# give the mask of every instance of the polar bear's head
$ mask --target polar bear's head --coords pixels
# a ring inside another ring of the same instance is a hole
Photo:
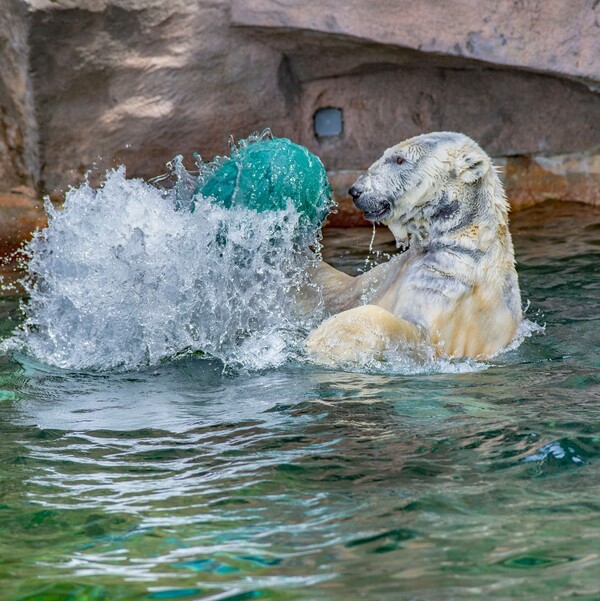
[[[387,225],[395,235],[398,245],[405,243],[409,235],[426,229],[429,234],[432,227],[456,227],[458,223],[466,221],[466,215],[473,217],[476,210],[483,209],[485,204],[492,204],[499,191],[501,202],[505,202],[500,184],[487,154],[472,140],[463,134],[448,132],[436,132],[411,138],[386,150],[381,158],[372,165],[367,172],[358,178],[349,191],[357,207],[363,211],[366,219]]]

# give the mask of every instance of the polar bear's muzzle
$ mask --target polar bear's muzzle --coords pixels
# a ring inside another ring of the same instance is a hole
[[[360,176],[349,190],[349,194],[353,199],[355,206],[364,213],[364,218],[373,222],[380,222],[389,216],[392,211],[392,203],[390,200],[377,197],[377,195],[371,192],[366,192],[363,185],[362,178]]]
[[[388,201],[381,202],[373,201],[373,203],[361,203],[355,201],[356,206],[363,211],[364,218],[373,222],[381,222],[391,215],[392,209],[391,205]]]

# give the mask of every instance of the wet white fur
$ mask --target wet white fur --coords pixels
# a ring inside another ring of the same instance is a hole
[[[399,246],[408,245],[409,249],[358,277],[347,276],[323,262],[315,271],[314,279],[321,287],[326,308],[333,314],[309,335],[306,346],[309,356],[317,363],[335,365],[362,362],[370,355],[380,356],[387,351],[409,352],[416,342],[425,343],[439,355],[480,358],[492,356],[512,341],[521,320],[521,302],[511,237],[508,228],[508,206],[502,186],[489,157],[474,141],[460,133],[438,132],[411,138],[389,149],[355,183],[363,192],[357,202],[369,215],[388,211],[380,219],[393,233]]]

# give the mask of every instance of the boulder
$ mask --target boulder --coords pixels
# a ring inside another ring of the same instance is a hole
[[[321,157],[328,169],[347,169],[367,167],[380,156],[384,149],[410,137],[429,131],[459,131],[473,138],[492,156],[549,155],[593,151],[600,147],[600,95],[573,81],[518,71],[463,68],[447,69],[391,65],[385,70],[352,74],[308,81],[303,86],[303,93],[295,121],[301,125],[299,141]],[[312,116],[319,108],[329,106],[340,107],[344,112],[344,135],[321,138],[315,137]]]
[[[513,212],[550,200],[572,201],[591,205],[600,206],[600,153],[571,153],[551,156],[531,155],[495,158],[494,162],[497,167]],[[363,219],[362,214],[354,205],[347,191],[362,171],[358,170],[341,170],[328,173],[331,184],[334,198],[338,204],[337,212],[330,215],[328,225],[335,227],[371,227],[371,223]]]
[[[372,227],[371,223],[363,218],[362,212],[357,209],[348,193],[349,189],[361,172],[360,170],[339,170],[337,171],[330,171],[328,175],[332,191],[332,195],[334,200],[337,204],[335,211],[330,214],[327,220],[327,225],[333,227]]]
[[[511,157],[506,161],[505,174],[505,183],[507,194],[513,210],[525,208],[547,200],[567,200],[600,206],[600,154],[575,153],[550,157],[544,156],[533,156]]]

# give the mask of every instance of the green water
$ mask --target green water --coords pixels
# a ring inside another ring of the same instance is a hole
[[[224,376],[217,364],[191,358],[142,372],[96,375],[66,372],[17,357],[0,356],[0,598],[14,600],[226,599],[369,600],[561,599],[600,600],[600,211],[579,205],[554,203],[514,215],[513,226],[523,297],[532,303],[527,316],[546,327],[546,334],[533,336],[480,372],[411,376],[362,375],[295,366],[246,375]],[[328,232],[325,253],[332,262],[352,272],[363,265],[370,231]],[[19,318],[16,297],[0,298],[0,337],[7,336]],[[391,252],[393,246],[381,236],[380,248]]]

